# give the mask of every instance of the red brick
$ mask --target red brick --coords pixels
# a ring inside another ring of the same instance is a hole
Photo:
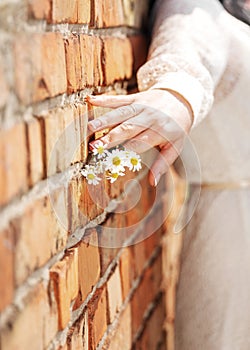
[[[46,19],[50,23],[63,23],[67,22],[68,23],[90,23],[90,0],[76,0],[69,2],[56,0],[52,1],[48,0],[29,0],[29,17],[37,19]]]
[[[79,151],[76,150],[75,157],[73,158],[73,162],[78,162],[80,161],[85,163],[87,159],[88,153],[88,141],[89,141],[87,125],[88,121],[88,108],[87,104],[78,104],[76,109],[75,122],[77,124],[75,127],[77,131],[76,133],[77,135],[77,145],[81,144],[80,145]]]
[[[154,262],[153,266],[147,268],[139,285],[132,299],[132,312],[133,316],[132,327],[132,333],[134,337],[139,328],[142,322],[145,312],[151,303],[156,297],[160,292],[162,272],[161,267],[161,256],[160,254]]]
[[[80,50],[81,54],[82,72],[82,80],[81,87],[90,86],[95,86],[102,85],[104,81],[103,73],[102,68],[101,54],[102,50],[102,41],[99,37],[87,35],[83,34],[84,35],[80,35]]]
[[[70,329],[68,336],[67,342],[68,346],[67,350],[88,350],[88,314],[86,311],[80,318]]]
[[[1,108],[6,104],[9,93],[9,87],[7,83],[5,73],[4,75],[3,63],[1,57],[0,58],[0,92],[1,90],[0,99],[0,108]]]
[[[107,314],[106,316],[107,311],[106,292],[106,288],[101,289],[103,290],[97,290],[95,294],[91,300],[90,299],[88,311],[89,311],[89,350],[95,350],[103,335],[107,328]]]
[[[63,171],[72,164],[78,161],[85,161],[87,154],[87,119],[86,106],[79,104],[75,106],[68,106],[51,110],[48,114],[41,118],[41,122],[44,123],[46,156],[46,161],[47,175],[49,176],[61,171]]]
[[[62,34],[50,32],[52,33],[36,34],[21,34],[16,37],[14,47],[16,87],[16,92],[20,100],[25,104],[40,101],[60,94],[66,92],[67,88],[65,54]]]
[[[164,343],[165,339],[164,338],[164,333],[163,329],[165,316],[165,311],[164,300],[162,296],[161,298],[149,319],[147,321],[142,336],[136,344],[136,349],[140,350],[155,349],[159,349],[161,343]]]
[[[81,298],[84,301],[95,285],[97,283],[100,276],[100,261],[98,245],[98,240],[96,231],[93,229],[88,231],[88,236],[83,240],[79,246],[78,250],[79,254],[78,266],[79,270],[79,284],[80,288]]]
[[[89,23],[91,18],[90,16],[91,12],[91,0],[78,0],[78,23]]]
[[[26,143],[25,136],[25,127],[23,123],[18,123],[11,128],[7,130],[2,129],[0,132],[0,154],[1,158],[0,163],[0,191],[1,195],[0,200],[0,206],[8,202],[17,195],[27,190],[28,185],[27,181],[28,169],[28,164]]]
[[[130,247],[125,247],[120,258],[120,269],[122,284],[123,300],[125,300],[129,293],[132,286],[132,281],[133,283],[135,273],[134,268],[134,262],[132,254],[132,248]],[[139,256],[135,258],[139,260]]]
[[[13,234],[11,230],[8,228],[0,233],[0,272],[1,270],[0,279],[0,312],[9,304],[11,303],[14,293],[14,243]]]
[[[58,0],[53,0],[52,3],[52,22],[57,23],[77,23],[77,17],[78,13],[77,0],[66,1]]]
[[[86,180],[82,177],[78,178],[80,179],[75,179],[70,182],[69,190],[70,194],[70,204],[71,218],[70,229],[72,232],[78,227],[82,226],[99,215],[103,212],[102,200],[103,193],[102,191],[103,187],[102,183],[96,186],[92,186],[87,184]]]
[[[90,86],[97,86],[103,84],[104,80],[102,69],[102,60],[101,56],[102,48],[102,42],[100,38],[96,36],[92,36],[83,34],[84,35],[80,35],[80,47],[82,67],[82,82],[81,87]]]
[[[145,265],[146,261],[145,244],[143,240],[142,241],[135,243],[132,247],[134,260],[135,268],[135,273],[136,277],[140,276]]]
[[[93,10],[93,17],[91,23],[92,26],[97,27],[107,27],[122,26],[124,23],[124,18],[122,1],[120,0],[105,0],[101,2],[97,0],[94,1]]]
[[[132,68],[133,64],[132,55],[132,49],[129,40],[125,38],[106,37],[103,38],[104,46],[104,58],[103,56],[105,71],[105,81],[107,85],[112,84],[113,82],[130,78],[132,74]]]
[[[36,119],[32,119],[32,121],[28,122],[27,125],[28,146],[29,168],[29,179],[30,185],[33,185],[44,177],[43,151],[42,134],[41,126],[38,120]]]
[[[78,293],[78,249],[73,249],[68,251],[64,258],[53,266],[50,271],[50,276],[53,284],[58,307],[58,313],[59,315],[58,324],[59,330],[64,329],[70,320],[70,304],[73,299],[75,299]]]
[[[44,328],[47,322],[49,322],[51,327],[55,330],[53,336],[55,336],[57,330],[54,323],[53,325],[52,318],[56,321],[56,315],[52,314],[50,310],[50,306],[46,290],[43,284],[39,284],[31,291],[26,299],[24,307],[22,311],[16,313],[14,320],[11,321],[11,326],[1,331],[1,350],[18,350],[29,349],[31,344],[33,349],[42,350],[46,347],[44,339]]]
[[[124,225],[125,215],[111,215],[102,226],[99,235],[99,244],[101,256],[101,274],[103,274],[109,265],[117,255],[121,248],[123,244],[126,237],[126,226]]]
[[[117,266],[107,283],[107,290],[109,317],[109,323],[113,322],[122,305],[122,297],[121,280],[120,275],[119,266]]]
[[[68,93],[71,93],[76,91],[80,89],[81,87],[81,79],[82,81],[81,72],[81,64],[80,47],[80,43],[79,36],[75,34],[72,34],[71,36],[66,39],[65,38],[64,44],[65,42],[66,61],[67,79],[67,85],[68,85],[67,89]]]
[[[128,305],[126,309],[125,309],[120,317],[118,327],[115,332],[114,336],[111,338],[110,343],[108,347],[109,350],[116,350],[120,349],[124,350],[128,350],[132,349],[131,323],[132,321],[131,309],[129,305]],[[148,350],[150,349],[152,348],[148,348]]]
[[[51,13],[51,5],[52,1],[50,0],[28,0],[28,5],[29,15],[31,18],[40,19],[50,19]]]
[[[93,45],[92,36],[82,34],[81,36],[80,34],[80,51],[81,55],[82,71],[82,86],[93,86],[94,84],[94,78],[93,73],[94,69],[93,52]]]
[[[38,268],[44,265],[52,255],[58,252],[65,244],[67,237],[67,232],[64,228],[60,226],[56,219],[49,198],[44,198],[36,201],[29,206],[27,208],[21,217],[14,219],[12,223],[15,233],[15,281],[17,285],[22,284],[29,275]],[[58,191],[52,194],[54,197],[55,208],[58,205],[57,210],[59,212],[59,205],[57,203],[57,199],[62,200],[60,196],[64,195],[63,191]]]

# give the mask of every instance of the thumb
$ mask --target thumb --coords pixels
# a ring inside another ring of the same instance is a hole
[[[132,95],[119,95],[115,96],[111,95],[107,95],[91,96],[93,95],[86,96],[86,101],[95,106],[105,107],[110,108],[115,108],[130,104],[134,102],[135,98],[134,94],[130,94]]]

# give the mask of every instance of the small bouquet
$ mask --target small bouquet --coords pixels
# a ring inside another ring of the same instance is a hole
[[[97,141],[91,152],[92,154],[89,164],[85,165],[81,170],[81,173],[86,179],[89,185],[97,185],[101,180],[100,174],[104,173],[106,178],[111,182],[109,183],[114,183],[120,176],[124,176],[127,169],[134,172],[138,171],[142,168],[140,155],[133,151],[127,150],[122,146],[118,146],[112,149],[108,150],[105,146],[101,141]]]

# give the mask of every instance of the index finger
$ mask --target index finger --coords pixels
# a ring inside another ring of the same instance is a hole
[[[129,105],[120,107],[112,111],[107,113],[100,117],[91,121],[88,123],[88,127],[90,131],[95,132],[108,128],[112,128],[112,127],[125,121],[132,117],[136,116],[142,112],[144,107],[142,105],[136,104],[131,104]]]

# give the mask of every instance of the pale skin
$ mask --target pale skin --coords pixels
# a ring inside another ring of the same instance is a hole
[[[153,147],[158,147],[160,151],[159,155],[155,160],[149,172],[149,181],[152,186],[157,186],[161,176],[168,171],[169,167],[176,159],[181,152],[184,140],[191,128],[193,120],[193,116],[191,108],[188,102],[181,96],[175,92],[159,89],[151,89],[146,91],[129,95],[107,96],[109,95],[93,96],[88,96],[87,101],[94,106],[112,108],[113,110],[94,120],[88,123],[88,128],[91,133],[108,128],[112,129],[100,139],[108,147],[112,147],[118,144],[125,143],[126,147],[138,153],[142,153]],[[90,143],[90,147],[95,144],[96,140]]]

